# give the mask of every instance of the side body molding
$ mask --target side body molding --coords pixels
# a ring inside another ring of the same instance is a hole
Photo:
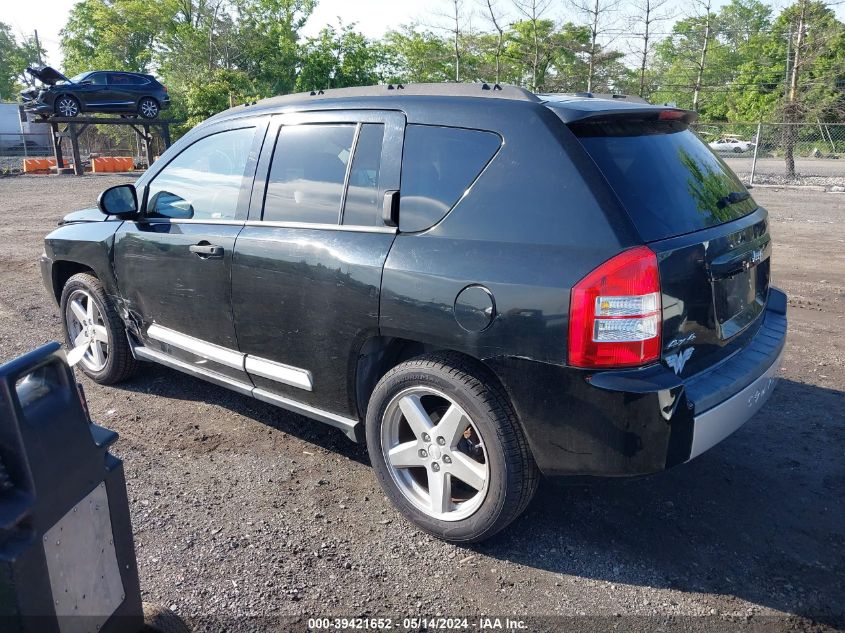
[[[147,329],[147,335],[150,339],[226,366],[245,371],[250,377],[259,376],[308,391],[313,391],[313,377],[309,370],[294,367],[213,344],[154,323]],[[293,399],[276,395],[247,383],[221,374],[199,364],[187,362],[165,353],[142,346],[135,346],[133,351],[137,358],[156,362],[244,394],[339,428],[353,441],[358,441],[360,421],[335,414],[297,401]]]

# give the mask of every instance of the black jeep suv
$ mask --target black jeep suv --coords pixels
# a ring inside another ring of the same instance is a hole
[[[69,344],[86,374],[102,384],[128,379],[140,360],[160,363],[339,428],[355,441],[366,441],[376,475],[398,510],[421,528],[446,540],[475,541],[494,535],[524,511],[542,474],[633,475],[652,473],[692,459],[735,431],[761,407],[771,393],[786,335],[786,296],[770,285],[770,240],[767,216],[723,162],[689,128],[693,113],[618,99],[534,95],[518,88],[481,85],[422,85],[348,89],[274,98],[221,113],[190,131],[135,183],[105,190],[96,209],[73,213],[47,238],[42,267],[45,284],[60,305]]]
[[[45,116],[69,117],[73,118],[84,112],[93,113],[121,113],[125,115],[138,115],[147,119],[154,119],[171,104],[166,87],[156,80],[154,76],[140,73],[108,71],[91,71],[82,73],[69,79],[48,65],[28,68],[26,72],[42,83],[42,87],[27,88],[20,93],[21,100],[25,109]]]

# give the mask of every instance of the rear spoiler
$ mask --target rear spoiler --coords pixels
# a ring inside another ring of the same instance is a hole
[[[630,107],[615,107],[602,110],[595,109],[585,110],[555,108],[557,115],[566,123],[591,123],[619,121],[641,121],[645,122],[658,121],[678,121],[688,125],[697,122],[698,118],[697,112],[675,108],[658,106],[651,107],[632,104]]]

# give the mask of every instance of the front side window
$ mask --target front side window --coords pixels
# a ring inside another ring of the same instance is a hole
[[[351,155],[356,124],[302,124],[282,127],[278,136],[269,173],[263,215],[263,221],[302,222],[325,224],[337,224],[339,220],[348,161]]]
[[[86,77],[85,80],[89,81],[93,84],[98,85],[105,85],[107,82],[107,75],[103,73],[95,73]]]
[[[406,127],[402,169],[399,219],[401,231],[419,231],[429,228],[441,220],[461,198],[500,147],[502,139],[495,133],[469,129],[418,125],[411,124]]]
[[[243,128],[219,133],[203,138],[187,148],[165,167],[149,184],[146,217],[206,220],[228,220],[235,219],[246,166],[254,135],[254,128]]]

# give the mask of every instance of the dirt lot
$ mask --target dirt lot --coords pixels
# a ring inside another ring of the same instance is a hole
[[[528,512],[501,536],[480,546],[454,548],[420,533],[398,517],[377,486],[364,450],[332,429],[163,368],[149,366],[130,383],[109,389],[84,381],[94,419],[120,432],[117,452],[125,461],[144,600],[159,602],[208,629],[302,630],[305,625],[274,622],[267,616],[313,616],[556,615],[571,618],[546,625],[551,629],[655,629],[675,626],[772,630],[830,630],[845,624],[845,196],[829,193],[757,188],[753,196],[772,213],[775,283],[790,294],[790,340],[778,389],[763,410],[734,436],[693,462],[649,479],[603,481],[589,486],[545,482]],[[57,310],[43,290],[37,265],[43,236],[64,212],[93,203],[99,190],[122,180],[117,176],[55,177],[0,178],[0,362],[61,336]]]

